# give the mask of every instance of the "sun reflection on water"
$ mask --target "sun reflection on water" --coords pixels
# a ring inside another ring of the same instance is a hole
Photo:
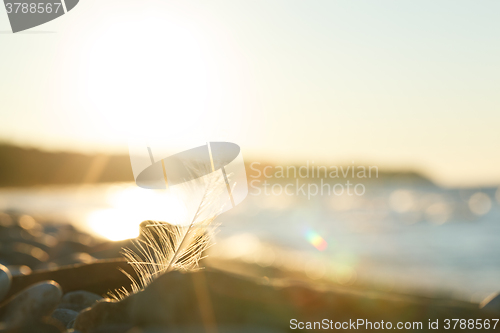
[[[145,220],[150,220],[165,221],[174,224],[180,224],[185,218],[187,213],[185,207],[182,202],[167,191],[156,191],[139,188],[135,186],[111,190],[108,196],[109,207],[91,212],[87,218],[88,225],[96,234],[113,241],[135,238],[139,235],[139,224]]]

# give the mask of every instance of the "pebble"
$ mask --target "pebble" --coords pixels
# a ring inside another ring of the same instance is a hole
[[[62,291],[59,285],[54,281],[45,281],[33,285],[25,289],[13,297],[4,307],[3,315],[0,321],[4,321],[9,327],[16,327],[31,322],[40,320],[43,316],[49,316],[55,309],[61,300],[62,295]]]
[[[151,325],[166,326],[170,327],[175,326],[183,326],[186,322],[199,323],[201,322],[200,314],[196,302],[197,298],[191,276],[177,271],[174,271],[159,277],[153,282],[143,291],[134,295],[129,298],[131,303],[129,312],[132,313],[132,323],[147,323]],[[187,313],[189,313],[189,320],[187,320]]]
[[[61,266],[77,264],[87,264],[96,260],[88,253],[98,245],[103,243],[86,233],[81,232],[69,224],[58,224],[45,221],[42,223],[33,218],[32,216],[15,214],[11,215],[0,212],[0,264],[8,266],[17,266],[24,265],[33,270],[40,270],[55,269]],[[117,258],[121,257],[118,250],[112,253],[113,258]],[[16,274],[11,270],[13,276]]]
[[[62,333],[66,331],[62,331],[60,327],[52,325],[53,324],[38,322],[30,322],[32,323],[28,323],[24,326],[13,329],[8,329],[4,331],[0,331],[3,333]]]
[[[198,333],[207,332],[228,333],[232,333],[236,332],[241,333],[253,333],[257,332],[262,333],[284,333],[289,331],[275,328],[270,328],[262,326],[256,326],[249,324],[244,326],[238,325],[217,325],[217,327],[212,329],[208,329],[202,325],[194,326],[169,327],[167,331],[164,326],[159,326],[135,327],[125,333],[162,333],[169,332],[170,333],[185,332]]]
[[[113,325],[107,325],[100,327],[96,328],[96,329],[91,331],[91,333],[142,333],[141,331],[137,332],[130,331],[133,329],[130,325],[126,324],[117,324]],[[196,332],[191,332],[194,333],[198,333]],[[165,331],[162,332],[165,333]]]
[[[10,265],[7,267],[11,273],[12,276],[24,275],[28,275],[32,273],[32,272],[31,268],[25,265]]]
[[[103,299],[95,304],[91,307],[82,311],[75,320],[74,329],[84,332],[96,332],[104,329],[104,332],[112,332],[111,327],[121,327],[126,326],[127,328],[131,328],[129,310],[129,304],[128,299],[118,302],[111,301],[110,299]],[[126,332],[127,330],[122,331]]]
[[[197,300],[191,276],[178,272],[171,272],[161,276],[153,282],[143,291],[132,295],[118,302],[113,302],[107,299],[102,300],[79,314],[75,322],[74,329],[86,332],[91,332],[104,327],[108,328],[126,324],[133,326],[151,325],[171,327],[182,326],[187,323],[200,323],[201,320],[196,301]]]
[[[97,259],[93,257],[90,254],[82,252],[76,252],[78,253],[73,253],[67,256],[62,257],[55,260],[53,262],[59,266],[65,266],[77,264],[88,264],[93,262]]]
[[[500,314],[500,293],[496,293],[489,296],[483,300],[480,304],[480,308],[483,310],[491,313]]]
[[[79,312],[86,308],[90,307],[98,301],[104,298],[94,293],[83,291],[77,291],[66,293],[63,297],[61,303],[58,307],[60,309],[67,309]]]
[[[0,254],[3,260],[1,260],[9,265],[26,265],[32,267],[48,260],[49,256],[46,252],[39,248],[35,246],[22,242],[8,242],[0,240]]]
[[[2,265],[0,265],[0,301],[2,301],[4,297],[8,292],[10,288],[12,277],[10,272],[8,268]]]
[[[73,310],[57,308],[52,314],[52,318],[53,318],[59,322],[65,327],[70,328],[74,325],[74,321],[78,315],[78,312]]]
[[[6,213],[0,212],[0,228],[10,228],[14,223],[12,217]]]

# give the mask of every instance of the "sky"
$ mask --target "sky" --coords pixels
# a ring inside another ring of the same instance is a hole
[[[50,150],[73,150],[89,152],[127,152],[127,143],[131,136],[154,137],[175,150],[200,142],[221,140],[239,143],[245,156],[278,164],[315,162],[326,166],[351,161],[395,169],[408,168],[422,171],[440,184],[454,186],[500,184],[500,26],[498,1],[261,1],[221,0],[212,1],[122,0],[81,0],[75,9],[58,19],[23,33],[11,34],[5,8],[0,8],[0,141]]]

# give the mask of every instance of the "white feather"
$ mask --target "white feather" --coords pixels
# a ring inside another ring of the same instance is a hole
[[[195,165],[192,163],[186,166],[194,179],[178,186],[175,193],[185,203],[187,212],[195,212],[179,225],[173,225],[165,222],[149,221],[142,223],[141,237],[133,241],[135,249],[123,248],[122,253],[139,278],[136,279],[123,270],[121,271],[131,279],[130,292],[125,286],[108,294],[114,299],[120,300],[147,287],[157,277],[171,270],[188,270],[197,269],[205,251],[210,245],[210,240],[215,229],[214,220],[228,203],[222,194],[227,188],[222,172],[211,172],[202,164]],[[198,197],[202,197],[200,201],[196,202]]]

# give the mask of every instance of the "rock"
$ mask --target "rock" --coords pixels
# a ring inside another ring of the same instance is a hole
[[[38,230],[42,229],[42,227],[32,216],[26,215],[21,215],[23,216],[19,216],[17,220],[17,224],[22,228],[26,230],[29,230],[34,229]]]
[[[256,326],[249,324],[244,326],[234,326],[220,325],[215,329],[211,330],[207,330],[206,327],[202,326],[189,327],[188,333],[204,333],[208,332],[227,333],[232,333],[236,332],[241,333],[253,333],[257,332],[262,333],[281,333],[290,332],[290,330],[284,329],[274,329],[268,328],[264,326]],[[126,333],[163,333],[167,332],[171,333],[186,332],[185,327],[173,328],[169,328],[168,331],[162,326],[153,327],[134,328]]]
[[[99,302],[80,313],[75,322],[75,328],[83,333],[100,332],[105,328],[127,324],[131,327],[149,328],[156,327],[168,332],[187,331],[192,332],[202,326],[207,331],[215,326],[219,332],[243,332],[264,331],[258,328],[265,327],[270,332],[290,331],[289,323],[291,318],[298,318],[302,321],[321,321],[335,314],[335,320],[342,322],[355,318],[362,318],[372,322],[381,320],[395,322],[402,321],[423,322],[456,318],[485,318],[484,312],[472,304],[438,300],[434,301],[397,295],[392,295],[343,290],[302,283],[271,282],[263,284],[259,281],[211,269],[189,273],[171,272],[160,276],[142,291],[132,295],[119,302]],[[239,329],[254,327],[246,331]]]
[[[130,318],[128,310],[129,308],[128,298],[120,302],[115,302],[109,299],[103,299],[95,304],[91,307],[81,312],[75,320],[74,329],[85,333],[90,332],[95,332],[101,329],[111,329],[111,327],[117,326],[129,328],[134,327],[130,323]],[[128,330],[124,330],[125,333]]]
[[[67,309],[55,309],[51,316],[65,327],[70,328],[73,326],[74,321],[78,315],[78,312],[76,311],[71,310]]]
[[[58,244],[52,250],[52,254],[56,257],[64,256],[71,253],[80,252],[89,253],[95,245],[95,240],[90,236],[86,234],[76,232],[66,231],[57,235],[58,240]]]
[[[140,325],[156,325],[160,326],[173,327],[177,326],[181,327],[186,325],[189,321],[195,325],[201,323],[202,316],[197,305],[197,297],[195,288],[193,288],[192,274],[185,274],[175,271],[160,277],[152,283],[142,292],[136,294],[129,298],[130,302],[130,312],[132,316],[132,323]],[[186,321],[188,312],[190,320]]]
[[[99,301],[103,299],[103,297],[93,293],[85,291],[73,291],[75,292],[70,292],[64,295],[62,299],[61,303],[57,308],[63,309],[67,309],[79,312],[86,308],[90,307]]]
[[[0,212],[0,231],[2,227],[3,228],[7,228],[11,227],[14,223],[13,218],[9,215],[5,213]]]
[[[0,332],[5,333],[63,333],[67,333],[64,330],[56,325],[54,325],[47,323],[36,322],[26,323],[28,324],[12,329],[3,330]]]
[[[14,279],[17,276],[25,276],[31,274],[32,272],[31,268],[25,265],[9,265],[7,267],[11,273]]]
[[[132,248],[133,244],[132,240],[128,239],[130,240],[116,241],[106,242],[98,245],[93,249],[92,254],[95,258],[101,259],[122,258],[121,252],[123,248]]]
[[[132,328],[130,325],[126,324],[116,324],[112,325],[108,325],[96,328],[96,329],[91,331],[91,333],[143,333],[142,329],[138,328]],[[162,332],[165,333],[165,331]],[[172,332],[167,332],[170,333]]]
[[[483,300],[480,304],[480,308],[483,310],[491,313],[500,314],[500,293],[494,293]]]
[[[46,252],[39,248],[35,246],[22,242],[0,242],[0,255],[8,265],[26,265],[32,268],[39,264],[48,260],[49,256]]]
[[[62,295],[62,291],[59,285],[54,281],[45,281],[31,286],[12,297],[8,303],[3,306],[0,310],[3,314],[0,318],[0,321],[5,322],[8,327],[17,327],[30,322],[39,321],[42,317],[49,316],[54,310],[60,302]]]
[[[59,268],[59,267],[60,266],[53,262],[45,262],[38,265],[34,268],[35,271],[42,270],[55,270]]]
[[[161,326],[148,326],[146,327],[135,327],[129,330],[127,333],[166,333],[164,332],[173,333],[179,333],[183,332],[196,333],[205,333],[209,332],[226,333],[242,332],[246,333],[249,332],[253,333],[258,332],[260,333],[261,331],[245,331],[241,329],[233,329],[233,331],[222,331],[218,326],[216,330],[206,330],[203,326],[195,327],[191,327],[187,330],[183,328],[170,328],[166,329],[165,327]],[[262,331],[263,333],[267,333],[269,332]]]
[[[132,327],[158,327],[164,332],[167,328],[173,331],[184,331],[203,332],[204,320],[213,320],[214,310],[219,309],[225,321],[244,327],[249,325],[255,318],[259,318],[267,323],[271,323],[271,328],[276,327],[277,323],[287,322],[276,316],[270,310],[274,306],[263,306],[265,301],[277,296],[272,287],[256,285],[252,282],[229,277],[218,287],[223,289],[229,286],[236,291],[229,297],[225,295],[215,303],[211,309],[207,309],[205,305],[200,309],[198,290],[199,274],[205,273],[182,273],[174,271],[159,277],[143,291],[128,297],[118,302],[105,301],[96,303],[93,307],[82,311],[76,319],[74,328],[83,332],[96,332],[100,329],[126,324]],[[275,303],[282,306],[288,303],[288,308],[292,307],[288,300]],[[214,280],[220,277],[220,273],[216,273]],[[213,298],[206,293],[204,297]],[[213,321],[207,325],[215,325]],[[254,290],[245,291],[245,288]],[[263,304],[257,304],[260,300]],[[287,318],[288,313],[284,312]]]
[[[0,301],[2,301],[4,297],[8,292],[10,288],[12,277],[10,272],[6,266],[0,265]]]
[[[129,285],[130,281],[128,277],[119,270],[123,270],[135,278],[137,278],[133,269],[127,263],[124,259],[112,260],[99,261],[89,264],[84,264],[62,267],[55,270],[45,271],[34,271],[28,275],[13,276],[13,282],[7,298],[36,283],[49,280],[57,281],[65,293],[72,291],[85,290],[96,294],[103,295],[110,291]]]
[[[66,266],[76,264],[88,264],[93,262],[97,259],[93,257],[90,254],[82,252],[76,252],[78,253],[73,253],[67,256],[61,257],[54,260],[53,263],[54,263],[59,266]]]

